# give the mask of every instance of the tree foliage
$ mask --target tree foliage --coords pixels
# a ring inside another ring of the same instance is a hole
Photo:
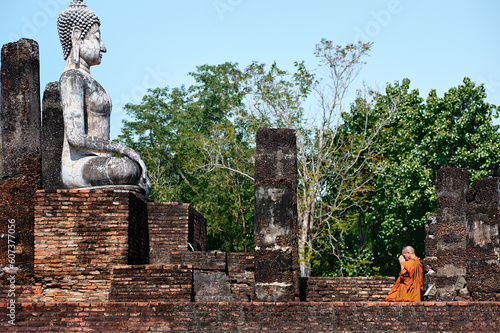
[[[188,202],[204,214],[209,222],[208,227],[209,242],[211,247],[229,251],[247,251],[253,248],[253,181],[240,173],[231,170],[244,170],[247,175],[253,175],[253,158],[254,148],[247,139],[252,130],[245,124],[238,121],[234,116],[242,106],[244,91],[240,84],[240,72],[234,64],[227,63],[217,66],[201,65],[195,73],[189,73],[197,83],[189,87],[155,89],[150,91],[138,105],[127,104],[125,109],[132,120],[125,122],[119,140],[140,152],[146,162],[153,186],[152,199],[162,202]]]
[[[381,274],[396,274],[399,269],[397,258],[404,245],[413,245],[420,256],[424,256],[425,215],[436,212],[435,176],[438,169],[446,167],[467,168],[471,174],[471,180],[494,175],[498,166],[498,158],[500,151],[500,136],[497,125],[493,125],[493,119],[498,118],[498,111],[495,106],[485,102],[485,88],[481,85],[477,86],[466,77],[461,85],[452,88],[441,97],[437,96],[436,91],[431,91],[426,100],[420,97],[418,90],[410,90],[410,82],[407,78],[400,83],[388,84],[385,94],[372,92],[372,114],[384,117],[385,113],[396,110],[390,122],[383,130],[378,138],[380,146],[387,147],[382,150],[380,160],[368,170],[380,169],[373,185],[373,189],[366,212],[359,217],[363,230],[369,230],[371,247],[374,255],[374,266],[382,267]],[[358,99],[351,109],[351,113],[344,117],[346,130],[357,132],[360,127],[357,120],[359,111],[367,106],[366,99]]]

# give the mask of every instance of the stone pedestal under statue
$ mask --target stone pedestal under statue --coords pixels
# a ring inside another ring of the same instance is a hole
[[[57,301],[107,301],[109,296],[113,267],[119,265],[137,265],[149,263],[149,245],[147,204],[141,196],[131,191],[118,188],[98,190],[41,190],[36,193],[35,220],[35,280],[42,283],[45,299]]]

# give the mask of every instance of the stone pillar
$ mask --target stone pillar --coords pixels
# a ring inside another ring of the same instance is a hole
[[[42,187],[45,189],[60,189],[64,188],[61,178],[61,160],[64,135],[64,127],[63,112],[61,102],[58,82],[53,82],[46,85],[45,91],[43,96],[42,113],[43,122],[42,133],[42,147],[41,151],[42,159]]]
[[[467,270],[467,285],[473,301],[500,301],[500,268],[499,223],[500,219],[499,212],[499,197],[498,177],[490,178],[480,179],[476,180],[467,197],[468,201],[467,220],[467,243],[466,248]]]
[[[40,99],[39,54],[39,48],[37,42],[29,39],[21,39],[17,42],[4,45],[2,49],[1,64],[1,105],[0,109],[1,139],[1,178],[18,176],[26,156],[40,158],[40,132],[41,128]]]
[[[1,52],[0,87],[0,120],[1,142],[0,175],[1,179],[0,188],[0,235],[5,235],[0,238],[0,266],[10,265],[7,256],[7,238],[8,230],[14,232],[16,247],[14,270],[8,274],[16,273],[16,283],[28,285],[32,283],[34,249],[33,240],[33,232],[34,220],[33,213],[35,192],[40,186],[41,169],[40,152],[40,90],[39,67],[39,50],[38,45],[34,40],[22,39],[17,42],[4,45]],[[8,225],[8,221],[14,222]]]
[[[465,230],[466,222],[466,213],[467,207],[466,196],[470,183],[469,172],[465,169],[445,168],[438,171],[436,177],[437,203],[437,216],[436,223],[432,226],[435,239],[436,249],[434,261],[430,258],[424,262],[436,272],[435,281],[437,289],[437,299],[444,301],[452,300],[457,294],[454,289],[458,276],[466,276],[466,234]]]
[[[254,227],[255,249],[255,301],[294,301],[298,294],[298,260],[297,237],[297,159],[295,130],[285,129],[272,129],[260,128],[257,133],[255,165],[255,218]]]

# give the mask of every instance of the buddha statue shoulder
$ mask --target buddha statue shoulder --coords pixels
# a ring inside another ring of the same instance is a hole
[[[83,0],[73,0],[68,8],[59,15],[57,24],[59,36],[62,46],[66,65],[59,83],[63,112],[64,126],[64,138],[61,173],[62,181],[65,187],[74,189],[104,186],[134,186],[141,190],[146,197],[151,193],[151,183],[148,178],[145,163],[137,152],[130,148],[110,140],[110,117],[112,106],[111,99],[105,88],[90,75],[90,68],[101,63],[102,55],[107,51],[101,37],[100,21],[96,14],[87,7]]]

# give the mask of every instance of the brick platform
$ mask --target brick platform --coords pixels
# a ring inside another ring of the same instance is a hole
[[[16,326],[10,326],[5,311],[8,303],[0,301],[0,331],[17,332],[143,332],[265,332],[308,332],[313,333],[330,332],[500,332],[500,302],[449,302],[389,303],[383,302],[277,303],[245,302],[223,303],[172,303],[157,302],[101,303],[86,302],[78,303],[24,303],[16,309]]]
[[[109,292],[113,266],[120,265],[147,263],[149,250],[146,203],[136,193],[120,190],[41,190],[36,193],[35,222],[35,279],[43,284],[45,298],[57,301],[107,301]]]

